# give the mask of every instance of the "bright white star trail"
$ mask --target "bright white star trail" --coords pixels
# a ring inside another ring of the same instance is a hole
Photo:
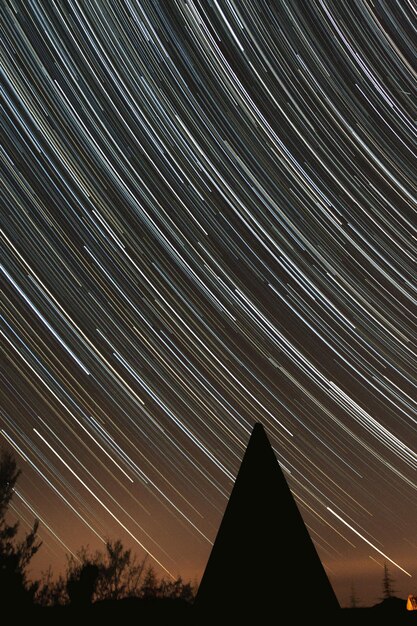
[[[2,138],[2,365],[1,448],[13,449],[22,473],[12,511],[26,527],[38,515],[43,545],[33,564],[34,576],[50,565],[57,574],[65,567],[65,555],[85,545],[101,549],[106,538],[119,539],[143,556],[147,552],[158,571],[198,581],[203,571],[254,422],[263,422],[342,607],[348,604],[352,583],[365,606],[382,597],[382,565],[387,558],[398,596],[417,592],[417,166],[416,11],[411,2],[218,0],[18,2],[1,2]]]

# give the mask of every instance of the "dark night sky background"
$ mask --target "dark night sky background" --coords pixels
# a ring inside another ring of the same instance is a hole
[[[51,564],[57,574],[65,565],[65,556],[85,545],[102,549],[106,538],[120,538],[140,556],[148,551],[159,572],[200,579],[254,422],[263,422],[341,605],[348,606],[352,582],[362,605],[374,604],[382,595],[383,561],[387,561],[399,596],[417,592],[417,412],[416,25],[416,10],[412,2],[325,1],[152,1],[10,2],[1,2],[2,48],[2,358],[1,447],[14,450],[22,472],[11,511],[27,526],[38,516],[44,544],[32,567],[34,575]]]

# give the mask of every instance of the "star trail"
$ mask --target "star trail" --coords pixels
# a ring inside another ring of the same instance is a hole
[[[383,563],[388,562],[399,596],[417,592],[417,274],[416,9],[412,2],[219,0],[14,2],[1,2],[2,161],[2,360],[1,447],[14,450],[21,473],[12,512],[26,527],[38,516],[43,543],[36,567],[61,571],[67,555],[86,545],[101,549],[107,538],[120,538],[142,556],[147,553],[161,574],[200,580],[254,422],[262,421],[341,604],[347,605],[352,582],[364,604],[375,603],[382,593]]]

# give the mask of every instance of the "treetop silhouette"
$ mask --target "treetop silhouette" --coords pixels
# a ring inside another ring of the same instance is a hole
[[[14,606],[22,608],[31,604],[37,589],[37,583],[30,583],[27,578],[27,568],[32,558],[38,550],[41,544],[37,539],[38,521],[34,522],[33,529],[20,540],[17,539],[19,527],[19,523],[9,524],[6,518],[8,508],[13,496],[15,484],[20,474],[13,456],[8,452],[0,451],[0,600],[2,606]]]

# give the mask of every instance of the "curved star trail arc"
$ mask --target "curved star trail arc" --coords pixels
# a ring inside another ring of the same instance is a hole
[[[342,605],[354,580],[366,603],[378,598],[383,559],[392,564],[400,592],[411,593],[409,576],[416,573],[417,456],[416,89],[416,16],[410,3],[174,1],[170,2],[58,2],[2,3],[2,283],[3,402],[0,423],[3,446],[14,449],[23,472],[12,510],[26,525],[39,516],[45,561],[58,567],[83,544],[100,547],[107,537],[118,537],[152,555],[164,572],[200,578],[254,421],[264,423]]]

